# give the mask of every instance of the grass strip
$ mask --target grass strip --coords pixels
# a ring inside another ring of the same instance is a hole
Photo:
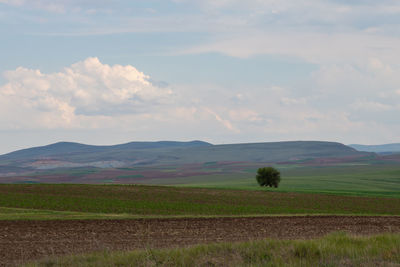
[[[39,209],[28,209],[16,208],[0,207],[0,221],[5,220],[27,220],[25,221],[34,220],[80,220],[123,219],[143,219],[176,218],[235,218],[258,217],[279,217],[286,216],[290,217],[295,216],[332,216],[332,214],[271,214],[267,215],[263,214],[233,215],[136,215],[124,213],[117,214],[103,213],[74,212],[66,211],[41,210]],[[367,214],[369,215],[356,215],[359,216],[386,216],[388,215],[377,214],[373,215]],[[343,214],[335,214],[335,216],[353,216],[355,215]],[[392,216],[400,216],[400,215],[389,215]]]
[[[150,249],[125,252],[117,252],[107,251],[81,255],[51,258],[31,263],[25,266],[157,266],[397,266],[400,262],[400,234],[385,234],[366,237],[354,236],[343,233],[333,233],[322,238],[310,240],[264,240],[239,243],[225,243],[202,245],[186,248],[164,249]]]

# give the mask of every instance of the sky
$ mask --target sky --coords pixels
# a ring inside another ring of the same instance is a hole
[[[345,143],[378,144],[400,142],[400,1],[396,0],[295,0],[146,0],[0,0],[0,154],[18,149],[64,141],[106,145],[137,141],[174,140],[184,141],[201,140],[216,144],[300,140],[321,140]]]

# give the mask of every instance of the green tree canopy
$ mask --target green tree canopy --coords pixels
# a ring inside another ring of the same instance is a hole
[[[277,188],[281,180],[280,173],[278,170],[272,167],[265,167],[263,168],[259,168],[257,172],[256,179],[259,185],[262,186],[266,186],[273,187]]]

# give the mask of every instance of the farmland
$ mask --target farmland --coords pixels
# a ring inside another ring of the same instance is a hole
[[[69,266],[112,265],[192,265],[229,263],[233,258],[238,265],[283,265],[314,266],[316,262],[337,265],[344,263],[356,265],[397,264],[400,260],[395,256],[399,250],[400,214],[400,158],[397,154],[375,158],[357,158],[315,159],[284,163],[240,162],[211,162],[171,165],[157,165],[110,168],[97,168],[89,167],[65,169],[61,168],[42,170],[25,175],[1,177],[0,194],[0,256],[4,265],[32,262],[34,266],[63,265]],[[260,188],[255,181],[256,168],[271,165],[282,171],[282,181],[278,189]],[[341,230],[348,234],[330,234]],[[284,262],[274,255],[284,255]],[[273,255],[267,257],[266,246]]]
[[[254,178],[256,171],[259,167],[274,166],[282,173],[282,182],[276,192],[294,192],[361,196],[400,197],[400,154],[378,154],[357,151],[342,144],[329,142],[287,142],[217,145],[197,141],[192,142],[135,142],[112,146],[91,146],[74,143],[58,143],[46,146],[27,149],[0,156],[0,182],[15,184],[123,184],[168,185],[191,187],[233,189],[260,190]]]
[[[370,165],[350,165],[316,166],[280,165],[274,166],[281,171],[283,178],[279,188],[273,191],[280,192],[294,192],[317,193],[324,193],[346,195],[371,196],[400,197],[400,165],[386,165],[372,164]],[[215,188],[226,188],[256,190],[261,190],[255,182],[254,175],[256,168],[247,168],[247,175],[239,174],[234,175],[220,174],[216,174],[205,177],[199,176],[189,177],[179,185],[185,186],[189,186]],[[160,184],[163,180],[157,180]]]
[[[239,190],[187,188],[181,187],[121,185],[24,185],[2,184],[0,188],[0,207],[7,208],[32,209],[39,211],[77,212],[95,214],[123,214],[139,216],[222,216],[288,214],[343,214],[396,215],[400,214],[400,198],[381,198],[332,195]],[[6,217],[20,212],[15,209],[14,212],[4,212],[1,216]],[[23,218],[23,209],[20,214]]]
[[[115,251],[149,248],[172,248],[217,242],[238,242],[268,238],[289,239],[315,238],[337,231],[363,235],[400,232],[400,198],[362,197],[328,194],[258,191],[234,189],[222,189],[137,185],[39,184],[1,184],[0,189],[0,251],[1,263],[6,265],[26,262],[51,256],[108,250],[105,261],[113,265]],[[78,260],[84,265],[85,257]],[[65,260],[61,257],[60,264]]]
[[[0,177],[0,230],[0,264],[10,265],[31,262],[33,266],[64,265],[68,266],[141,265],[181,265],[185,266],[207,264],[224,265],[234,259],[238,265],[276,265],[313,266],[317,263],[336,265],[349,264],[357,265],[398,264],[400,221],[400,155],[390,155],[371,158],[324,158],[278,163],[248,162],[225,162],[211,161],[202,163],[131,166],[127,167],[97,168],[90,167],[45,169],[22,175]],[[274,166],[282,173],[282,181],[278,189],[260,188],[255,181],[256,169],[264,166]],[[347,234],[331,234],[342,230]],[[266,247],[273,255],[267,256]]]
[[[240,162],[212,162],[193,164],[157,166],[139,166],[127,168],[98,169],[94,168],[61,169],[47,170],[23,176],[0,177],[0,181],[4,183],[22,183],[26,184],[49,183],[103,184],[136,184],[159,185],[170,185],[192,187],[257,190],[263,190],[257,184],[254,177],[258,167],[272,165],[282,172],[282,181],[278,189],[272,191],[281,192],[325,193],[345,195],[393,197],[400,197],[400,165],[396,160],[400,159],[397,155],[392,160],[382,159],[376,162],[355,162],[351,161],[339,163],[304,162],[285,164],[252,163]]]

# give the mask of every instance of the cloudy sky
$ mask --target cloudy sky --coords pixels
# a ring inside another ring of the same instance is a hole
[[[5,153],[16,149],[62,141],[73,141],[94,144],[112,144],[141,140],[202,140],[214,143],[225,143],[294,140],[327,140],[348,143],[380,144],[400,141],[400,1],[396,0],[246,0],[150,0],[144,1],[102,0],[0,0],[0,153]]]

